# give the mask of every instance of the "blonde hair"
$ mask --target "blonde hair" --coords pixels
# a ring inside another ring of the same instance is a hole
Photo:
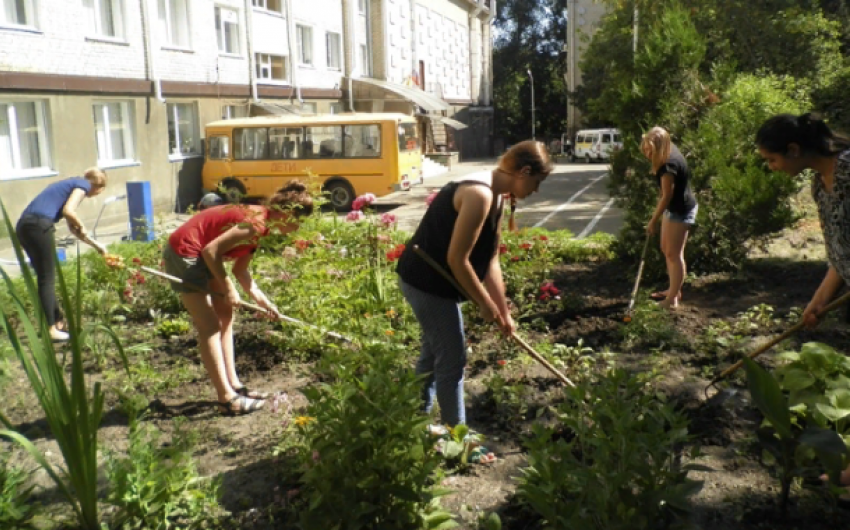
[[[91,167],[84,172],[84,178],[91,183],[93,188],[102,188],[106,187],[107,183],[107,175],[104,171],[97,167]]]
[[[657,172],[667,161],[670,155],[672,143],[668,131],[662,127],[656,126],[643,135],[641,143],[641,149],[643,153],[650,161],[652,166],[653,172]]]

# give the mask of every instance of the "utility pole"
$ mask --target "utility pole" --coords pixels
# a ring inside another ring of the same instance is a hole
[[[636,58],[637,53],[638,41],[639,14],[638,0],[635,0],[634,6],[633,25],[633,58]]]
[[[531,84],[531,100],[532,122],[532,139],[536,141],[535,118],[535,114],[534,91],[534,82],[532,73],[530,69],[527,70]]]

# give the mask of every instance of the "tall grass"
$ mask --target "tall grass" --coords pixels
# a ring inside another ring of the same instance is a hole
[[[83,353],[81,315],[81,268],[77,260],[75,290],[71,293],[61,268],[57,266],[57,277],[64,305],[70,339],[71,363],[70,386],[66,380],[64,367],[57,359],[55,347],[49,335],[49,327],[43,311],[37,308],[34,315],[28,313],[27,307],[40,308],[36,281],[25,263],[24,255],[4,205],[0,200],[6,230],[11,238],[21,270],[25,287],[22,294],[5,270],[0,268],[12,304],[0,308],[2,327],[29,380],[65,462],[65,469],[54,468],[31,442],[15,430],[7,417],[0,412],[0,421],[6,428],[0,435],[19,443],[54,480],[58,489],[70,503],[81,528],[85,530],[100,529],[97,498],[98,444],[98,428],[101,421],[104,399],[100,383],[95,383],[92,392],[87,387],[82,363]],[[17,312],[23,336],[13,324],[10,312]],[[115,336],[116,349],[127,367],[127,360],[120,343]]]

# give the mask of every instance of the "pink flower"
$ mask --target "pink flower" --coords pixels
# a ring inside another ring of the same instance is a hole
[[[363,208],[364,204],[363,200],[359,197],[353,201],[352,206],[352,210],[355,211],[359,211]]]
[[[353,210],[358,211],[367,206],[371,206],[376,200],[376,196],[372,193],[368,193],[358,197],[353,201],[352,206]]]
[[[427,198],[426,198],[425,202],[427,206],[430,206],[431,204],[435,199],[439,192],[438,190],[431,192]]]
[[[346,217],[346,221],[351,222],[357,222],[362,220],[365,218],[365,214],[359,210],[354,210],[349,212]]]
[[[396,224],[397,218],[394,214],[388,213],[383,213],[380,218],[380,222],[386,229]]]

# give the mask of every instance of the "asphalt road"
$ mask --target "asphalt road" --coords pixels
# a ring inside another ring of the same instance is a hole
[[[559,229],[568,229],[577,237],[583,237],[599,231],[617,234],[622,224],[622,213],[615,207],[607,192],[607,165],[593,164],[565,164],[556,166],[555,170],[541,186],[539,192],[519,202],[516,217],[519,228],[538,226],[552,230]],[[426,209],[425,199],[433,190],[438,189],[449,181],[460,179],[471,172],[494,169],[495,163],[466,163],[449,175],[430,179],[406,192],[400,192],[379,199],[379,211],[384,212],[390,211],[398,217],[400,229],[414,231]]]

